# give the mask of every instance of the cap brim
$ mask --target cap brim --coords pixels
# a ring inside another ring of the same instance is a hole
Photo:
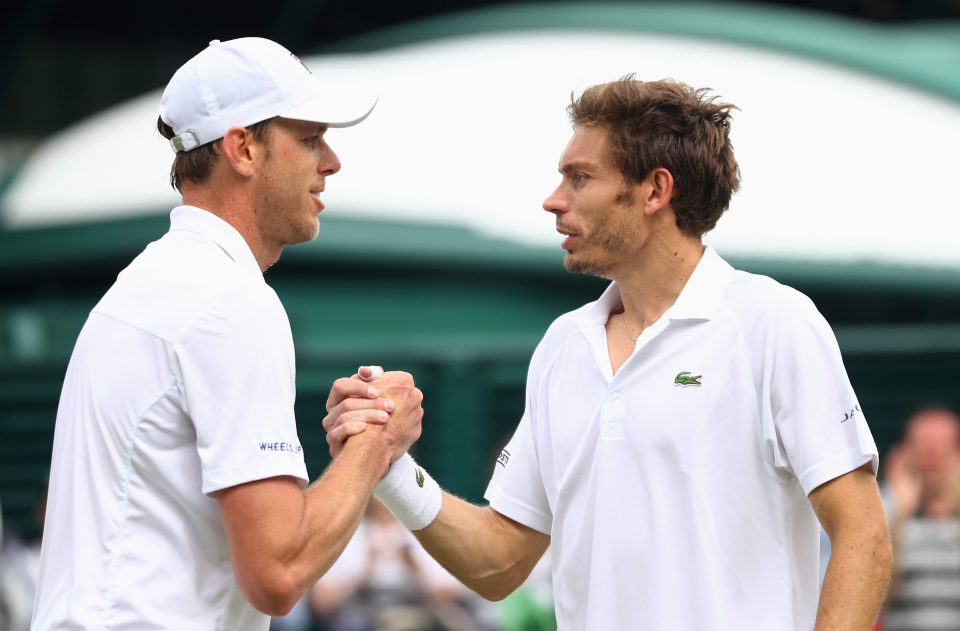
[[[354,98],[333,99],[328,95],[311,99],[293,108],[277,114],[278,117],[320,123],[332,128],[343,128],[353,126],[365,120],[375,108],[379,98],[375,98],[371,104],[369,98],[362,100]]]

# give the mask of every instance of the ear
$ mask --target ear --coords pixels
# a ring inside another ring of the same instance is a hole
[[[649,215],[653,215],[660,210],[670,205],[674,186],[674,180],[672,174],[665,168],[659,167],[654,169],[643,182],[646,195],[645,198],[644,212]]]
[[[242,176],[250,176],[254,174],[257,163],[261,161],[266,151],[264,144],[256,139],[246,128],[236,126],[229,128],[222,140],[222,154],[232,169]]]

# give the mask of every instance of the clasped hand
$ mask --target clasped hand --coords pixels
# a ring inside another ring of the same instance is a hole
[[[337,458],[349,438],[373,429],[380,440],[385,440],[391,449],[391,462],[395,461],[420,437],[423,412],[421,405],[423,396],[409,373],[397,371],[385,372],[378,366],[361,366],[357,373],[348,378],[337,379],[333,384],[326,404],[327,414],[323,420],[331,456]]]

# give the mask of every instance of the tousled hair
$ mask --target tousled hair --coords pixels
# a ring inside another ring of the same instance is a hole
[[[717,102],[718,97],[709,95],[709,88],[695,89],[685,84],[671,80],[643,82],[630,74],[618,80],[589,87],[578,97],[572,96],[567,110],[574,127],[589,126],[604,127],[608,133],[608,145],[615,162],[626,180],[631,183],[642,182],[655,168],[666,168],[674,178],[674,190],[671,202],[679,229],[686,234],[700,236],[712,229],[728,206],[733,193],[740,189],[740,173],[729,136],[733,104]]]

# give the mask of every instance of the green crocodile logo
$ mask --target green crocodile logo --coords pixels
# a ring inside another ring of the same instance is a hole
[[[416,473],[416,482],[419,487],[423,489],[425,478],[422,468],[417,468]]]
[[[693,375],[688,371],[684,371],[677,374],[675,378],[674,384],[682,386],[701,386],[702,384],[700,380],[703,375]]]

